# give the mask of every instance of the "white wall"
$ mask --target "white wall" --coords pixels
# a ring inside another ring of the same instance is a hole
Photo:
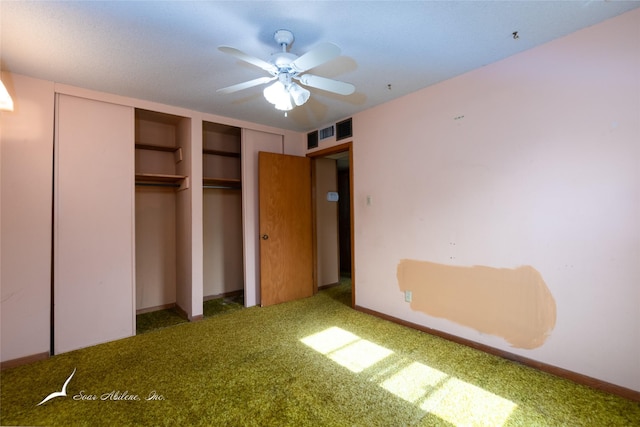
[[[1,294],[0,317],[0,358],[4,361],[46,353],[50,351],[51,267],[51,241],[53,160],[54,83],[6,73],[2,73],[2,80],[13,98],[15,108],[13,112],[0,111],[1,207],[1,231],[0,284]]]
[[[191,160],[179,162],[176,166],[178,174],[191,177],[189,188],[177,191],[176,197],[176,305],[186,312],[189,320],[200,319],[203,313],[202,260],[202,192],[199,184],[194,190],[192,171],[192,166],[195,161],[198,165],[201,172],[202,134],[202,126],[199,122],[196,126],[191,118],[183,118],[178,124],[176,132],[179,143],[183,148],[185,158]],[[197,138],[198,155],[194,154],[192,143]],[[196,275],[199,281],[194,282],[194,266],[199,268]],[[196,241],[194,239],[194,232],[198,235],[198,245],[195,251]],[[193,209],[197,206],[198,210],[196,218]],[[200,171],[198,183],[202,183],[201,173]],[[197,197],[193,196],[197,191]],[[196,135],[191,134],[195,131]]]
[[[356,305],[635,390],[640,388],[640,111],[640,9],[354,116],[354,146]],[[510,269],[526,265],[538,270],[556,303],[557,317],[554,329],[542,346],[529,350],[509,346],[504,339],[410,308],[398,286],[397,268],[403,258],[465,268],[474,265]]]
[[[135,242],[136,264],[136,309],[143,311],[156,309],[158,307],[176,304],[176,191],[172,188],[141,187],[135,187]]]
[[[242,222],[242,192],[236,189],[206,189],[203,194],[204,264],[204,297],[213,296],[244,290]]]

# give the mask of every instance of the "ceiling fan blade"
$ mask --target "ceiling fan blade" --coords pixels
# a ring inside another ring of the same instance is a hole
[[[349,95],[355,92],[355,86],[349,83],[318,76],[309,74],[305,74],[296,78],[302,83],[302,84],[327,91],[343,95]]]
[[[277,69],[274,65],[267,62],[258,58],[250,56],[239,50],[231,47],[225,46],[219,46],[218,49],[222,52],[229,54],[241,60],[256,66],[271,73],[277,71]]]
[[[324,63],[340,55],[341,50],[336,44],[326,42],[320,45],[296,59],[289,65],[295,72],[301,73]]]
[[[262,77],[248,81],[219,89],[216,91],[224,94],[228,94],[245,89],[269,82],[276,79],[276,77]]]

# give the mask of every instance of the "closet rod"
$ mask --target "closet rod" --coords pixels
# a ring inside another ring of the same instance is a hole
[[[180,188],[180,185],[175,183],[158,183],[140,182],[136,182],[135,185],[138,186],[160,187]]]
[[[202,188],[205,189],[223,189],[240,190],[241,188],[242,187],[234,186],[214,185],[203,185]]]

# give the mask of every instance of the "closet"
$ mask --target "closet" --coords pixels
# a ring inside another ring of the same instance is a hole
[[[229,296],[242,294],[244,289],[242,209],[241,160],[241,128],[211,122],[203,121],[202,129],[203,141],[203,290],[204,300],[225,296]]]
[[[135,109],[135,253],[136,309],[137,314],[174,307],[187,319],[191,310],[189,299],[191,282],[188,265],[190,250],[188,231],[190,220],[190,170],[189,159],[191,135],[191,118],[140,109]]]

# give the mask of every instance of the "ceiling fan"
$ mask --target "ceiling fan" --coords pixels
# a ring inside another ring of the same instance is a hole
[[[264,89],[263,93],[266,99],[279,110],[288,111],[297,106],[303,105],[310,98],[310,91],[294,82],[299,81],[302,85],[342,95],[351,95],[355,90],[355,85],[307,73],[305,72],[337,57],[340,53],[340,48],[332,43],[323,43],[299,57],[287,51],[294,39],[293,33],[288,30],[282,29],[275,32],[274,39],[281,47],[281,51],[272,54],[270,60],[266,61],[250,56],[239,50],[228,46],[219,46],[218,49],[239,59],[267,71],[271,75],[255,79],[216,90],[221,93],[226,94],[278,80]]]

